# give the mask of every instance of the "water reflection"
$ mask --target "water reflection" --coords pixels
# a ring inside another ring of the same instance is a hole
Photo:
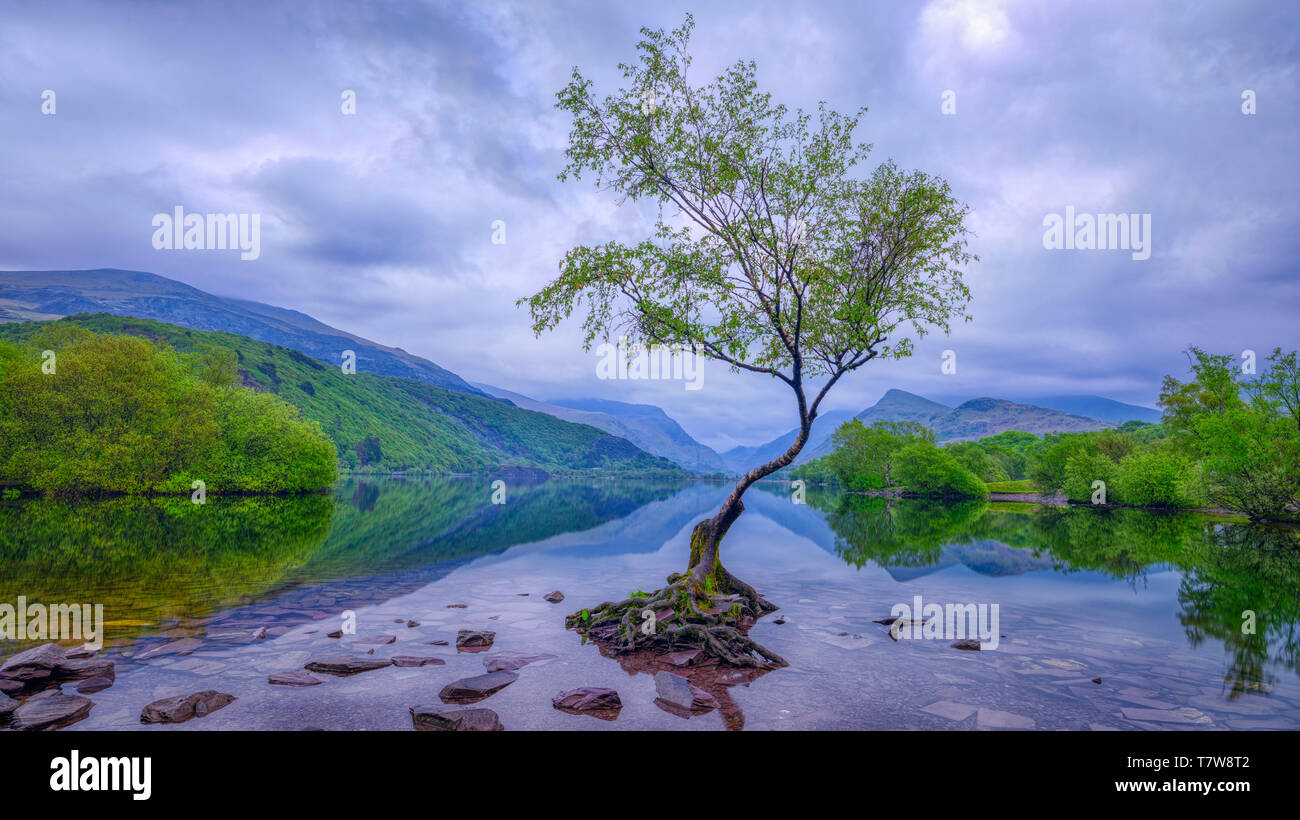
[[[1300,529],[1280,526],[1217,521],[1192,513],[1155,513],[1131,509],[1047,508],[967,502],[948,504],[930,501],[885,499],[824,493],[809,493],[809,505],[821,512],[834,535],[834,551],[854,567],[872,564],[888,569],[900,580],[916,576],[896,569],[938,568],[958,562],[983,575],[1006,575],[1047,569],[1064,573],[1089,572],[1124,581],[1137,589],[1144,587],[1148,570],[1172,568],[1180,572],[1179,619],[1192,647],[1213,639],[1223,645],[1230,661],[1224,677],[1226,697],[1231,700],[1246,692],[1268,692],[1277,681],[1272,666],[1300,672]]]
[[[120,664],[128,664],[139,648],[192,633],[217,652],[241,653],[212,638],[214,632],[270,627],[271,637],[302,625],[408,596],[438,598],[433,608],[452,620],[469,617],[429,590],[471,564],[483,578],[495,564],[510,580],[499,601],[473,601],[476,612],[518,619],[507,634],[565,656],[573,668],[610,663],[528,608],[524,578],[548,577],[585,605],[595,579],[603,577],[616,595],[649,580],[643,566],[670,572],[687,558],[683,532],[718,505],[730,485],[647,481],[555,481],[510,489],[506,505],[493,505],[486,478],[351,479],[341,482],[332,495],[279,498],[216,498],[199,507],[186,500],[0,500],[0,601],[103,602]],[[778,585],[776,601],[795,619],[790,626],[771,626],[773,640],[823,640],[831,653],[855,646],[898,592],[892,584],[931,583],[956,594],[993,594],[1054,631],[1055,648],[1089,649],[1078,615],[1100,616],[1085,594],[1057,600],[1064,581],[1075,589],[1128,585],[1145,613],[1167,624],[1126,622],[1135,664],[1170,635],[1186,647],[1223,647],[1222,700],[1275,691],[1285,701],[1300,670],[1300,531],[1182,514],[882,499],[809,491],[806,504],[792,504],[787,485],[768,481],[746,496],[749,511],[729,548],[738,565],[752,555],[752,571]],[[706,667],[672,667],[716,697],[724,727],[741,728],[747,723],[739,704],[787,691],[802,674],[793,670],[766,678],[750,692]],[[860,668],[887,668],[893,677],[935,662],[949,675],[963,658],[892,652]],[[799,563],[780,566],[791,535],[806,550],[838,567],[834,583]],[[987,673],[998,681],[1014,680],[1022,663],[1009,653],[989,653]],[[818,684],[872,673],[829,659],[814,673]],[[664,665],[620,658],[617,665],[641,686]],[[803,633],[831,609],[840,620]],[[468,572],[450,587],[470,595]],[[821,664],[817,652],[796,646],[810,664]],[[1254,630],[1242,629],[1245,611],[1254,612]]]

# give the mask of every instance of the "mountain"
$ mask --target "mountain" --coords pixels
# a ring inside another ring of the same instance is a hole
[[[688,470],[700,473],[724,472],[726,468],[722,459],[715,451],[695,440],[661,409],[655,406],[597,399],[569,399],[541,402],[514,392],[484,384],[474,385],[489,395],[510,401],[520,407],[554,416],[571,422],[591,425],[611,434],[624,438],[651,454],[667,458]]]
[[[70,316],[60,321],[96,332],[138,335],[185,353],[207,352],[216,347],[234,351],[239,381],[248,389],[273,393],[299,409],[303,417],[316,421],[336,445],[342,465],[383,471],[418,470],[441,473],[490,471],[506,465],[536,466],[555,473],[585,472],[683,475],[673,462],[646,453],[628,441],[588,425],[575,424],[482,395],[440,388],[422,381],[361,371],[351,374],[292,349],[226,332],[194,330],[151,320],[102,314]],[[28,339],[50,322],[0,323],[0,339]],[[368,461],[360,463],[363,450]]]
[[[345,349],[356,352],[356,370],[407,378],[455,391],[485,395],[462,378],[432,362],[398,348],[388,347],[324,324],[303,313],[251,301],[219,297],[152,273],[107,269],[73,271],[0,271],[0,322],[52,319],[76,313],[105,313],[151,319],[197,330],[228,332],[299,351],[330,365],[340,365]]]
[[[1018,430],[1039,435],[1051,432],[1079,432],[1116,426],[1106,421],[1049,408],[985,397],[970,400],[953,408],[901,390],[890,389],[877,403],[854,416],[839,410],[817,418],[809,442],[794,462],[798,465],[831,453],[833,433],[843,422],[855,417],[868,425],[882,421],[914,421],[930,428],[939,442],[972,440],[1007,430]],[[722,454],[731,469],[743,471],[778,456],[794,441],[797,429],[759,447],[737,447]]]
[[[1158,423],[1161,419],[1161,411],[1147,407],[1120,402],[1094,395],[1067,395],[1021,399],[1024,403],[1098,419],[1115,424],[1121,424],[1130,420]]]
[[[984,397],[967,401],[945,414],[933,418],[928,426],[935,432],[936,440],[941,442],[973,440],[1008,430],[1016,430],[1040,435],[1053,432],[1079,432],[1103,429],[1114,425],[1096,419],[1037,406]]]

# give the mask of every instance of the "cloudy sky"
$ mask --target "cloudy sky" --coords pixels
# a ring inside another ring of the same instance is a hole
[[[873,157],[943,175],[972,210],[978,263],[969,269],[974,321],[923,343],[910,361],[868,364],[834,392],[827,407],[860,410],[893,386],[940,400],[1087,393],[1153,406],[1162,374],[1183,372],[1189,343],[1231,353],[1300,347],[1300,239],[1296,187],[1300,174],[1300,6],[1294,3],[987,0],[654,3],[521,1],[517,3],[39,3],[7,8],[0,24],[0,269],[123,268],[155,272],[212,292],[300,310],[330,324],[425,356],[467,378],[544,398],[593,396],[661,405],[694,436],[717,448],[766,440],[794,426],[793,402],[783,385],[705,365],[705,389],[688,392],[680,381],[599,381],[574,321],[537,340],[515,300],[542,287],[569,246],[615,238],[636,240],[648,226],[643,213],[581,183],[559,183],[569,123],[553,104],[574,65],[611,91],[618,61],[631,59],[640,26],[673,28],[693,10],[695,70],[710,76],[741,57],[758,60],[760,84],[790,107],[869,108],[858,136],[874,146]],[[189,212],[261,213],[261,257],[251,262],[222,251],[155,251],[151,219],[180,203]],[[1151,214],[1151,258],[1137,262],[1129,251],[1046,250],[1043,217],[1069,207],[1080,213]],[[956,352],[957,373],[940,373],[942,351]],[[55,91],[56,114],[42,115],[42,91]],[[341,113],[341,94],[356,93],[356,115]],[[506,243],[492,243],[493,221],[505,221]],[[1242,113],[1244,91],[1253,91],[1255,114]],[[957,113],[942,113],[947,90]]]

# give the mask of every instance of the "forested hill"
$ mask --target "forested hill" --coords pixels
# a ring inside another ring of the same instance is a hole
[[[684,474],[675,463],[648,454],[627,441],[586,425],[574,424],[479,395],[445,389],[410,379],[365,372],[363,368],[352,374],[291,349],[229,333],[195,330],[147,319],[101,314],[76,314],[59,321],[100,333],[129,334],[173,347],[180,353],[220,358],[223,350],[232,352],[240,384],[255,391],[271,392],[298,408],[304,417],[318,422],[337,448],[341,465],[350,469],[389,471],[475,472],[507,465],[537,466],[554,473],[585,471],[648,474]],[[26,341],[52,322],[0,323],[0,338]]]
[[[153,273],[112,269],[61,271],[0,271],[0,322],[55,319],[72,314],[104,313],[150,319],[198,330],[228,332],[293,349],[332,364],[338,364],[343,351],[353,350],[361,371],[405,377],[455,391],[485,395],[456,374],[427,359],[394,347],[389,347],[330,326],[300,312],[251,301],[217,296]]]

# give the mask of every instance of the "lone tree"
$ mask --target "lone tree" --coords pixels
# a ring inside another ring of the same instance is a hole
[[[906,358],[916,338],[966,315],[970,295],[960,268],[978,258],[968,252],[967,206],[954,200],[945,180],[885,162],[864,179],[852,174],[871,149],[851,138],[865,109],[846,117],[820,104],[815,115],[775,104],[757,88],[755,62],[739,61],[703,87],[690,85],[688,45],[694,19],[689,15],[675,31],[642,29],[638,63],[619,66],[627,85],[600,101],[576,66],[556,105],[573,117],[562,181],[592,173],[598,189],[658,206],[652,234],[635,245],[614,241],[569,250],[553,282],[526,300],[535,334],[549,330],[576,311],[585,311],[585,347],[619,333],[634,343],[687,347],[730,367],[780,380],[793,392],[800,432],[786,453],[745,473],[714,516],[694,527],[687,573],[670,575],[666,588],[570,615],[566,624],[615,653],[697,647],[734,665],[772,668],[786,663],[746,636],[755,619],[777,609],[719,561],[719,543],[744,509],[741,497],[753,483],[792,463],[806,443],[822,402],[835,383],[874,358]]]

